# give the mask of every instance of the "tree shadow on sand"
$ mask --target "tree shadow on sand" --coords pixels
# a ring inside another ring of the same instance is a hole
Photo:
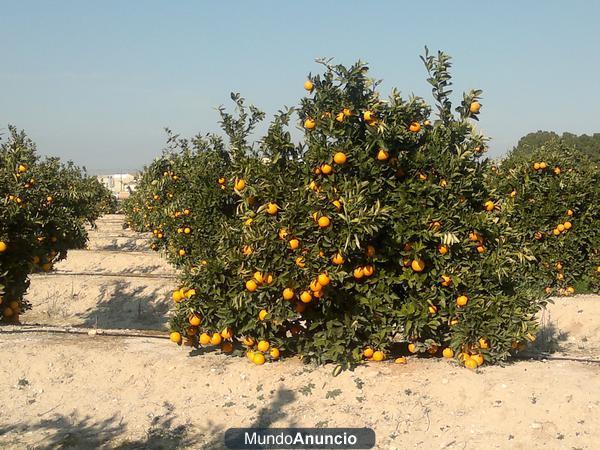
[[[159,284],[152,287],[145,285],[136,285],[129,281],[121,280],[100,288],[100,299],[96,305],[82,316],[83,321],[82,325],[87,327],[145,329],[164,330],[168,320],[167,314],[170,307],[166,293],[164,284]]]
[[[211,423],[201,428],[196,427],[192,424],[175,425],[177,417],[173,405],[165,403],[165,415],[154,417],[144,436],[140,438],[127,437],[127,424],[124,419],[114,416],[96,423],[90,416],[80,419],[73,416],[57,415],[34,424],[22,424],[0,425],[0,443],[4,446],[11,446],[45,450],[87,449],[108,448],[123,450],[199,448],[206,449],[224,449],[224,435],[226,430]],[[259,427],[268,427],[277,421],[283,426],[295,427],[296,423],[293,419],[286,422],[287,414],[284,410],[285,405],[292,403],[296,398],[294,392],[280,387],[272,402],[259,410],[256,417],[251,424],[236,424],[236,426]]]

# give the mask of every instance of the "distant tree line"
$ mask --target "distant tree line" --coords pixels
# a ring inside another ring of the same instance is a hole
[[[561,135],[551,131],[543,131],[539,131],[530,133],[521,138],[516,146],[511,152],[511,157],[527,157],[533,153],[538,149],[551,141],[561,141],[566,145],[580,152],[584,159],[589,159],[595,164],[600,164],[600,133],[595,133],[591,135],[582,134],[578,135],[566,132]]]

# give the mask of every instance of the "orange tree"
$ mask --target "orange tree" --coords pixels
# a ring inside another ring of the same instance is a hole
[[[325,74],[309,77],[304,86],[308,93],[297,108],[305,142],[294,146],[286,127],[292,116],[292,110],[280,111],[256,149],[246,141],[258,112],[241,107],[237,119],[222,111],[222,124],[229,139],[230,166],[212,175],[213,187],[222,179],[233,181],[221,190],[234,205],[234,214],[214,224],[212,255],[202,265],[195,254],[183,268],[182,287],[172,294],[177,306],[171,324],[173,341],[193,345],[220,345],[224,352],[242,352],[246,346],[248,356],[258,365],[287,353],[320,363],[336,362],[346,366],[364,358],[379,361],[390,355],[393,342],[407,342],[409,352],[457,357],[469,367],[505,358],[536,332],[535,314],[544,300],[525,283],[518,283],[511,275],[516,268],[531,266],[532,257],[516,245],[515,230],[509,225],[497,199],[484,183],[488,163],[482,159],[486,141],[472,125],[480,111],[480,91],[467,92],[454,112],[450,100],[450,59],[441,52],[435,58],[426,53],[424,59],[437,107],[437,119],[430,118],[430,108],[421,98],[403,98],[395,89],[387,100],[382,100],[366,66],[360,62],[349,68],[324,61]],[[183,190],[197,190],[193,179]],[[157,211],[160,223],[167,214]]]
[[[2,321],[17,321],[20,312],[30,307],[23,298],[28,286],[28,275],[34,271],[51,271],[53,263],[66,257],[67,249],[83,247],[88,239],[84,226],[86,221],[91,223],[102,211],[99,205],[110,195],[95,178],[87,177],[81,170],[70,163],[65,165],[56,158],[39,159],[35,150],[35,146],[24,134],[9,126],[8,135],[0,147],[0,200],[2,204],[0,211],[0,312]]]
[[[535,288],[548,294],[572,295],[576,292],[598,291],[600,274],[600,208],[599,167],[579,152],[569,147],[557,138],[525,153],[513,152],[489,174],[488,183],[502,199],[507,220],[518,232],[522,247],[529,249],[537,259],[536,277],[521,273],[526,279],[534,282]]]

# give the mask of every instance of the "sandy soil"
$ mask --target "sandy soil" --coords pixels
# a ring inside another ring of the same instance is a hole
[[[474,373],[445,360],[410,358],[408,364],[374,363],[332,377],[333,367],[309,367],[294,359],[258,367],[243,359],[209,353],[202,356],[161,339],[31,333],[11,333],[0,330],[0,398],[5,399],[0,410],[0,448],[222,448],[222,433],[233,426],[366,426],[375,429],[378,448],[419,448],[458,449],[507,448],[594,449],[600,446],[600,364],[570,361],[516,361],[503,367],[484,367]],[[170,274],[168,266],[155,254],[144,251],[144,237],[120,230],[118,215],[103,218],[89,245],[93,251],[75,252],[57,268],[61,271],[98,273],[86,276],[53,275],[34,277],[28,298],[35,310],[22,316],[23,322],[108,328],[163,329],[168,316],[168,292],[176,280],[101,276],[113,272]],[[600,299],[597,295],[558,299],[541,315],[545,325],[538,339],[538,350],[553,350],[555,355],[600,359]]]

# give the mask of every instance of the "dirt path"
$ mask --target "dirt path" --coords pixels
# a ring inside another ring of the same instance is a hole
[[[41,323],[51,325],[66,325],[107,328],[163,329],[166,325],[169,306],[168,298],[177,281],[169,278],[158,278],[163,275],[174,276],[171,267],[160,255],[148,249],[148,239],[142,235],[123,228],[123,216],[109,214],[97,222],[98,229],[90,231],[89,249],[70,251],[67,259],[56,265],[56,273],[33,276],[27,298],[34,308],[21,316],[24,323]],[[139,278],[135,276],[151,275],[157,278]],[[119,273],[133,276],[105,276]],[[92,275],[69,275],[85,273]]]
[[[36,334],[0,336],[1,380],[0,397],[8,400],[0,411],[0,448],[94,448],[101,446],[115,448],[202,448],[222,446],[221,436],[225,429],[235,426],[369,426],[376,431],[378,448],[444,448],[457,449],[508,448],[597,448],[600,438],[600,365],[566,362],[520,362],[504,367],[486,367],[475,373],[441,360],[411,359],[407,365],[373,364],[333,377],[330,367],[312,368],[293,360],[257,367],[242,358],[234,358],[213,354],[191,357],[187,348],[178,349],[167,341],[142,339]]]
[[[294,359],[258,367],[245,360],[210,353],[203,355],[158,339],[36,333],[11,334],[0,329],[0,398],[4,399],[0,414],[0,448],[222,448],[222,432],[233,426],[368,426],[376,431],[378,448],[488,449],[495,448],[596,449],[600,442],[600,364],[565,361],[518,361],[503,367],[484,367],[475,373],[444,360],[411,358],[406,366],[378,362],[332,377],[332,367],[310,367]],[[73,252],[57,269],[62,271],[99,273],[88,277],[55,275],[34,277],[29,298],[35,310],[22,316],[25,322],[59,325],[160,329],[165,326],[169,304],[166,293],[172,288],[166,280],[106,277],[99,274],[116,272],[170,274],[170,268],[155,254],[145,252],[145,237],[119,230],[120,216],[103,218],[89,245],[94,251]],[[600,298],[594,295],[559,299],[542,315],[546,325],[537,342],[541,350],[558,350],[556,354],[600,359]]]

